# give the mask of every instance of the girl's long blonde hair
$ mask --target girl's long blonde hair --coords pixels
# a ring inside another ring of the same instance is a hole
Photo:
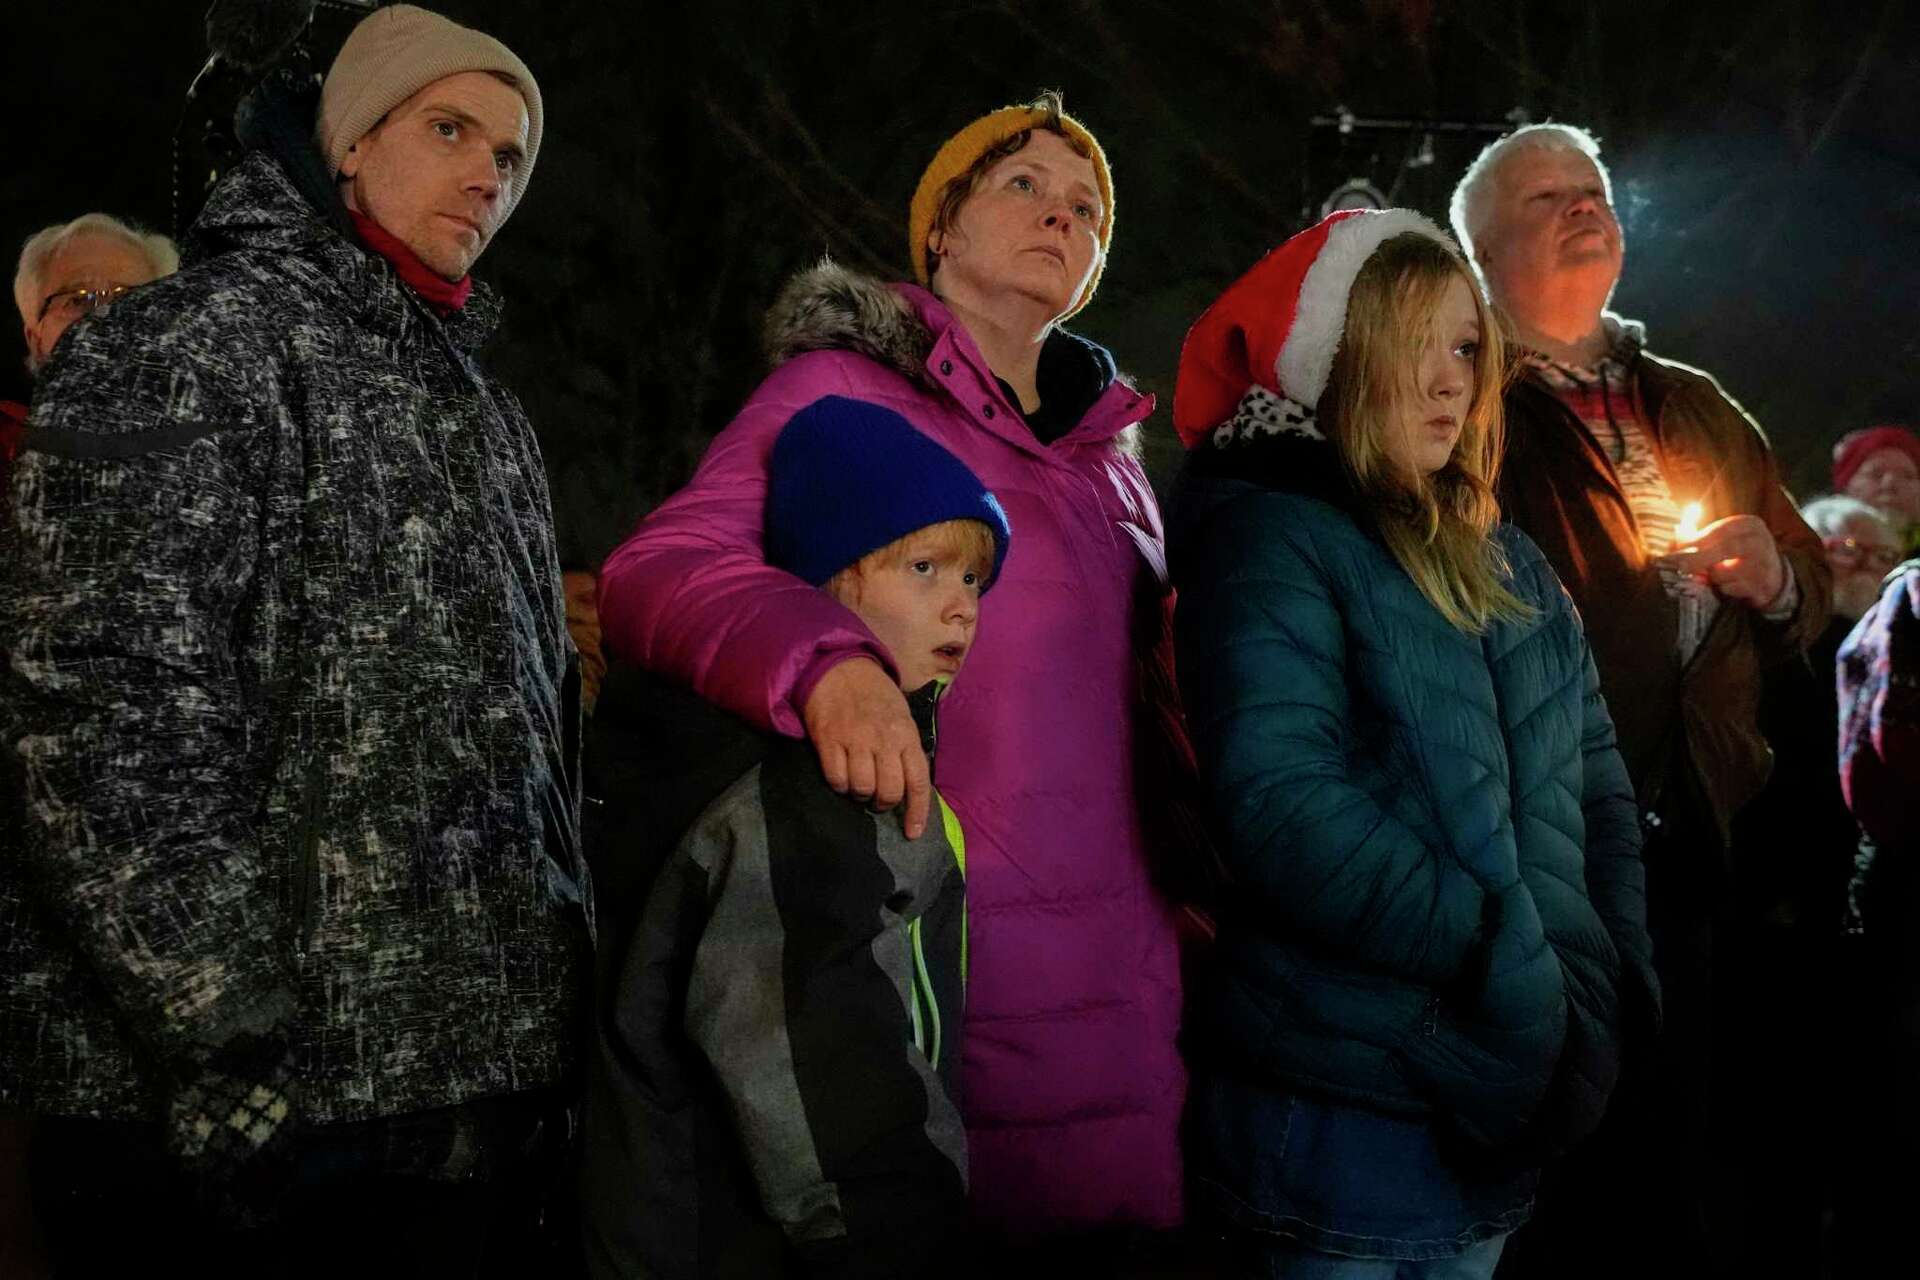
[[[1410,233],[1386,239],[1359,271],[1349,297],[1344,333],[1317,416],[1335,445],[1348,475],[1376,518],[1385,543],[1422,593],[1451,624],[1463,631],[1480,634],[1493,620],[1522,620],[1534,611],[1509,589],[1510,566],[1490,534],[1500,515],[1494,487],[1504,447],[1502,392],[1505,369],[1503,341],[1495,319],[1457,251],[1430,236]],[[1462,278],[1472,291],[1481,331],[1470,396],[1454,451],[1444,467],[1429,476],[1410,476],[1388,456],[1386,432],[1404,430],[1405,407],[1417,393],[1418,361],[1427,343],[1450,340],[1439,332],[1439,309],[1450,282]]]

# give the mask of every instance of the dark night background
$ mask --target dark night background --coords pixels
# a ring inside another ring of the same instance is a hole
[[[1603,138],[1629,251],[1616,309],[1648,321],[1655,350],[1709,368],[1767,427],[1801,498],[1823,490],[1832,438],[1869,420],[1920,420],[1920,150],[1913,135],[1920,82],[1920,32],[1900,0],[1766,0],[1593,4],[1418,0],[1106,0],[959,0],[946,4],[711,1],[696,5],[445,0],[433,7],[502,37],[537,73],[547,104],[547,134],[527,198],[478,269],[507,295],[508,321],[489,363],[524,399],[545,444],[566,557],[595,564],[643,512],[682,480],[759,376],[758,319],[783,279],[824,252],[889,277],[905,274],[904,214],[913,183],[940,141],[978,113],[1054,86],[1103,142],[1116,173],[1116,241],[1098,298],[1077,323],[1168,404],[1181,335],[1205,304],[1344,179],[1359,175],[1444,221],[1446,195],[1481,139],[1438,133],[1426,165],[1417,132],[1341,144],[1309,119],[1343,105],[1359,115],[1498,121],[1513,110],[1587,125]],[[170,231],[172,141],[186,88],[204,59],[201,0],[0,0],[0,83],[12,152],[0,208],[8,264],[31,231],[96,207]],[[19,329],[10,325],[0,352],[0,397],[26,398]],[[188,113],[183,200],[196,206],[204,163],[199,119]],[[311,43],[323,68],[354,18],[324,11]],[[1164,482],[1177,452],[1164,407],[1152,425],[1152,466]]]

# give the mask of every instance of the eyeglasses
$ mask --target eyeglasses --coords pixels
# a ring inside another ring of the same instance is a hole
[[[129,289],[127,285],[101,285],[97,286],[82,286],[50,294],[44,300],[36,321],[44,320],[50,312],[57,308],[64,314],[76,319],[109,305]]]
[[[1852,537],[1830,536],[1822,540],[1830,562],[1837,567],[1847,569],[1866,568],[1879,573],[1886,573],[1903,561],[1902,552],[1897,548],[1863,542]]]

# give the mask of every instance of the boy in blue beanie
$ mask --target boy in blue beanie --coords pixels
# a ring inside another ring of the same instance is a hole
[[[877,813],[829,788],[810,743],[761,734],[685,690],[632,669],[614,669],[602,689],[588,750],[589,853],[601,871],[600,983],[584,1133],[582,1199],[588,1267],[595,1276],[939,1276],[954,1264],[965,1215],[966,1152],[953,1094],[965,966],[964,845],[958,822],[943,801],[922,837],[908,841],[898,812]],[[782,432],[770,457],[765,537],[768,561],[832,595],[861,618],[888,652],[932,756],[935,707],[972,647],[980,598],[1000,571],[1011,534],[1001,506],[964,464],[891,410],[832,396],[801,409]]]

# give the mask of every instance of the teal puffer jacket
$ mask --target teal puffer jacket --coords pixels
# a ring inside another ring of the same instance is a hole
[[[1183,478],[1171,521],[1181,683],[1219,837],[1233,878],[1214,977],[1195,996],[1192,1020],[1200,1052],[1214,1067],[1282,1088],[1401,1114],[1430,1115],[1443,1131],[1532,1162],[1564,1149],[1596,1126],[1619,1072],[1622,1040],[1657,1019],[1636,808],[1577,612],[1536,546],[1510,525],[1495,532],[1511,563],[1513,589],[1537,614],[1472,636],[1451,626],[1422,596],[1341,483],[1329,445],[1302,442],[1249,469],[1204,446]]]

